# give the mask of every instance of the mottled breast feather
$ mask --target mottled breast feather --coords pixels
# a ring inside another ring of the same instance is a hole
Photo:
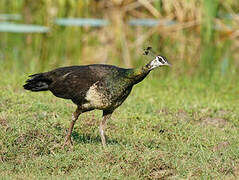
[[[98,81],[92,85],[86,93],[85,100],[87,101],[81,106],[85,109],[92,108],[101,109],[107,106],[108,105],[104,103],[104,98],[105,100],[104,94],[103,94],[98,91],[98,87],[99,81]]]

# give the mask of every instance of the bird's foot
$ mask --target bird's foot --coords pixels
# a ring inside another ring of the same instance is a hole
[[[103,150],[104,149],[106,148],[106,144],[104,143],[102,143]]]
[[[63,148],[67,146],[71,148],[73,148],[73,143],[70,137],[66,137],[64,144],[62,147]]]
[[[106,146],[106,137],[104,135],[102,139],[101,137],[101,139],[102,146],[105,150]]]

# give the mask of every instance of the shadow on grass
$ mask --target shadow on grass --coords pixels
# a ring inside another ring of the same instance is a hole
[[[142,147],[143,146],[149,149],[159,149],[161,148],[161,144],[157,143],[153,141],[136,141],[132,143],[133,142],[125,142],[124,140],[120,141],[114,139],[108,138],[106,136],[106,144],[111,145],[117,145],[130,146],[134,146],[132,147],[139,145],[140,143]],[[85,144],[101,144],[101,140],[100,136],[92,136],[92,134],[80,134],[77,132],[73,131],[72,134],[72,138],[75,143],[80,144],[84,143]]]
[[[80,134],[76,132],[72,132],[72,136],[74,141],[75,142],[79,144],[86,143],[84,144],[89,144],[89,143],[93,144],[97,144],[101,143],[101,139],[100,136],[94,137],[90,134]],[[108,139],[107,137],[107,144],[115,145],[118,144],[118,145],[120,144],[117,140],[113,139]]]
[[[143,146],[149,149],[160,149],[162,145],[162,144],[153,140],[142,141],[135,139],[135,141],[125,141],[124,139],[118,140],[106,137],[106,143],[109,145],[117,145],[126,146],[130,146],[134,147],[139,145],[142,146]],[[79,144],[101,144],[101,140],[100,136],[94,136],[93,134],[85,133],[78,133],[77,131],[73,131],[72,134],[72,139],[74,143]],[[63,128],[59,127],[55,129],[60,133],[63,133],[63,129],[67,132],[67,129]],[[160,130],[160,134],[163,134],[165,130]]]

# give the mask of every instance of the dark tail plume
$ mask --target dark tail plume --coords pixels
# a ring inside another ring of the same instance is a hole
[[[47,91],[49,85],[52,81],[44,76],[44,73],[40,73],[38,74],[34,74],[29,76],[30,78],[31,76],[31,78],[27,80],[25,85],[23,85],[24,89],[37,92],[38,91]]]

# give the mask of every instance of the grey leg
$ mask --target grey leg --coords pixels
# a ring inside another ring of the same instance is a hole
[[[77,120],[79,116],[82,112],[78,107],[77,107],[76,111],[72,114],[72,121],[68,130],[68,132],[65,139],[65,143],[64,143],[63,147],[66,145],[73,145],[71,138],[72,131],[75,123]]]
[[[108,118],[109,120],[112,114],[112,112],[109,112],[103,111],[103,118],[100,124],[99,128],[102,144],[104,148],[106,145],[106,141],[104,133],[106,126]]]

